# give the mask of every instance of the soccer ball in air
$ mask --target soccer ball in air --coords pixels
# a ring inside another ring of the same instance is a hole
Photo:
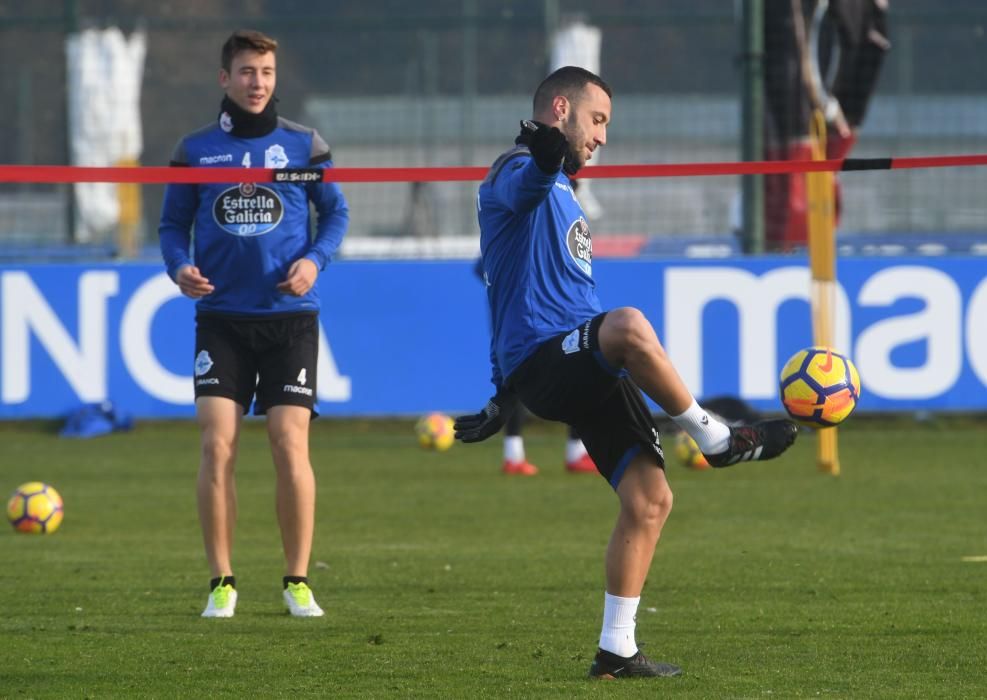
[[[454,433],[454,422],[452,418],[442,413],[431,413],[419,419],[415,428],[419,443],[423,448],[444,451],[450,448],[455,440]]]
[[[7,517],[17,532],[33,534],[51,534],[57,530],[63,519],[63,501],[58,492],[51,486],[41,482],[28,482],[18,487],[7,502]]]
[[[844,421],[855,408],[860,396],[860,380],[857,370],[849,358],[826,347],[817,346],[801,350],[791,357],[781,371],[780,382],[781,400],[790,417],[796,421],[810,427],[832,427]]]
[[[686,431],[681,431],[675,436],[674,449],[675,454],[685,467],[692,469],[701,470],[709,469],[710,466],[694,439]]]

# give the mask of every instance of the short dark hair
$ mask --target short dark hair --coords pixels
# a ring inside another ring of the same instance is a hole
[[[252,30],[237,30],[231,34],[222,46],[221,57],[221,67],[227,72],[231,71],[232,62],[235,56],[242,51],[255,51],[259,53],[276,52],[278,45],[276,40],[258,31]]]
[[[544,79],[535,91],[533,102],[533,110],[536,115],[550,107],[553,99],[557,96],[561,95],[567,98],[573,104],[577,103],[586,85],[593,84],[599,87],[606,93],[608,97],[612,97],[612,91],[609,85],[597,75],[583,68],[574,66],[566,66],[556,70]]]

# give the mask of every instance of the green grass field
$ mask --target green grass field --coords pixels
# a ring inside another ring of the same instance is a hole
[[[971,419],[927,422],[856,420],[840,431],[843,476],[825,477],[814,467],[815,437],[808,433],[780,460],[714,472],[688,471],[670,459],[668,471],[676,499],[644,593],[636,629],[646,653],[684,666],[681,678],[605,683],[584,678],[598,638],[603,595],[603,553],[616,512],[616,499],[601,477],[562,472],[562,426],[534,424],[526,434],[529,455],[543,470],[536,478],[505,478],[499,473],[501,440],[431,454],[416,447],[410,423],[318,420],[311,440],[320,490],[311,579],[326,618],[290,619],[280,605],[281,550],[273,509],[273,475],[262,425],[252,423],[244,432],[238,476],[240,516],[235,561],[240,601],[233,620],[200,619],[209,584],[195,513],[196,429],[192,423],[146,423],[129,433],[82,441],[62,441],[45,424],[0,424],[0,487],[12,491],[21,481],[44,480],[56,485],[67,503],[61,530],[48,538],[0,532],[0,698],[415,697],[930,698],[987,698],[987,561],[970,560],[987,555],[987,468],[983,451],[985,424]]]

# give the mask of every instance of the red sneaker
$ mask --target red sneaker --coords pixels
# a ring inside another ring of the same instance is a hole
[[[565,465],[566,471],[573,473],[593,473],[597,472],[597,468],[594,462],[588,453],[584,453],[581,457],[573,461],[567,461]]]
[[[503,473],[508,475],[535,476],[538,472],[538,468],[534,465],[524,460],[519,461],[505,460],[502,469]]]

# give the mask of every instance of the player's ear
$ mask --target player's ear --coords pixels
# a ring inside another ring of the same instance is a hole
[[[220,87],[225,90],[228,86],[230,81],[230,74],[223,68],[219,68],[218,80]]]
[[[559,123],[564,122],[569,115],[570,117],[571,104],[565,96],[559,95],[553,99],[552,106],[552,113],[555,121]]]

